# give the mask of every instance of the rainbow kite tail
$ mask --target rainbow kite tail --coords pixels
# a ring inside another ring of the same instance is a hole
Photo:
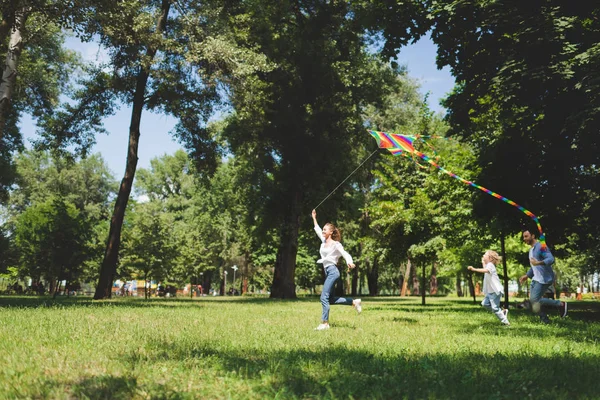
[[[452,172],[447,170],[439,165],[431,158],[425,154],[417,150],[412,143],[416,140],[425,143],[431,148],[434,149],[423,140],[421,135],[413,136],[370,130],[368,131],[377,142],[379,148],[385,148],[394,155],[401,155],[407,157],[412,156],[414,162],[414,156],[417,156],[446,174],[460,181],[465,184],[478,189],[518,209],[532,219],[536,224],[539,234],[539,241],[543,250],[547,249],[545,238],[539,219],[533,213],[511,200],[475,183],[462,178]]]
[[[469,181],[442,167],[436,163],[427,156],[420,152],[416,151],[417,155],[427,162],[446,174],[460,181],[465,184],[481,190],[487,194],[515,207],[528,216],[534,221],[539,232],[539,240],[542,250],[547,250],[547,246],[542,228],[538,218],[530,211],[513,201],[503,196],[488,189],[473,182]]]

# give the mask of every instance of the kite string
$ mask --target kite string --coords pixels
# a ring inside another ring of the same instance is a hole
[[[342,184],[346,182],[347,179],[351,176],[368,160],[380,149],[377,148],[357,167],[335,188],[315,207],[314,208],[315,210],[337,190]]]

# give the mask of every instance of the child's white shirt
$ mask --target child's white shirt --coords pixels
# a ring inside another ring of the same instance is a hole
[[[503,293],[503,287],[500,281],[499,277],[497,273],[496,267],[493,263],[489,262],[484,268],[490,272],[484,274],[483,289],[483,293],[487,295],[492,293],[499,294]]]

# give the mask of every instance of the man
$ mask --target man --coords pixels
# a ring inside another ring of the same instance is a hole
[[[544,306],[555,307],[559,309],[559,313],[561,317],[565,317],[567,313],[567,303],[547,298],[544,298],[544,294],[553,283],[555,278],[552,266],[554,262],[554,258],[548,248],[543,250],[540,242],[536,239],[535,235],[528,230],[523,230],[522,234],[524,242],[532,247],[529,251],[530,269],[519,280],[522,284],[530,277],[532,281],[531,284],[530,301],[532,310],[539,315],[540,319],[543,323],[549,323],[549,319],[543,309]]]

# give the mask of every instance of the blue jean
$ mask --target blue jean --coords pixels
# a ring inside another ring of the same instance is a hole
[[[330,304],[336,304],[353,305],[353,298],[334,297],[334,290],[336,281],[340,278],[340,273],[335,265],[330,265],[325,268],[325,280],[320,298],[322,305],[322,321],[326,323],[329,319]]]
[[[533,312],[537,313],[543,322],[548,322],[548,318],[544,310],[544,306],[560,307],[562,301],[545,298],[543,296],[552,283],[543,284],[532,279],[531,284],[530,302]]]
[[[502,294],[491,293],[486,295],[482,302],[482,306],[489,310],[496,315],[496,316],[501,322],[505,322],[507,319],[500,306]]]

